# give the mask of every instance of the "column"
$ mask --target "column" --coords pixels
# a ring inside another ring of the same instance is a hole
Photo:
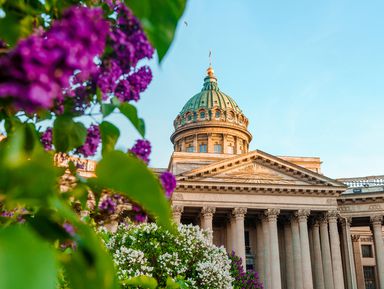
[[[294,275],[295,286],[293,287],[296,289],[303,289],[303,285],[302,264],[301,249],[300,238],[299,225],[297,217],[293,216],[291,218],[291,231],[292,233],[293,251]]]
[[[226,245],[227,251],[230,255],[233,250],[232,233],[232,217],[230,214],[227,219],[226,236]]]
[[[256,268],[261,280],[264,281],[264,250],[266,250],[265,245],[264,247],[263,231],[261,221],[259,218],[256,224],[257,247],[256,254]]]
[[[194,136],[193,144],[194,148],[194,152],[199,152],[198,142],[197,135],[196,133]]]
[[[286,288],[289,289],[295,289],[294,278],[294,269],[293,252],[292,233],[291,228],[291,224],[287,221],[284,225],[285,244],[286,248],[285,247],[286,261]]]
[[[352,220],[352,218],[348,217],[350,218],[340,218],[342,229],[342,235],[344,251],[344,257],[346,272],[346,278],[347,282],[346,287],[349,289],[357,289],[356,273],[353,258],[352,242],[351,240],[350,227]]]
[[[208,206],[202,208],[200,216],[201,218],[201,228],[207,231],[209,235],[209,239],[212,244],[213,238],[213,216],[215,212],[216,209],[213,207],[208,207]]]
[[[232,210],[232,214],[234,223],[234,227],[233,231],[235,235],[234,235],[232,240],[236,239],[235,246],[235,251],[236,255],[240,257],[242,259],[243,267],[246,268],[245,244],[244,222],[245,215],[247,211],[247,209],[242,207],[237,207]]]
[[[181,218],[183,211],[184,207],[180,205],[172,205],[172,213],[174,222],[178,225],[181,223]]]
[[[333,210],[328,212],[327,214],[329,226],[329,230],[331,250],[332,264],[334,280],[334,289],[345,289],[344,282],[342,262],[340,247],[339,232],[338,234],[337,222],[338,212]]]
[[[312,228],[313,251],[313,257],[314,279],[314,288],[317,289],[325,289],[324,278],[322,259],[321,245],[320,240],[320,236],[319,229],[320,225],[318,221],[316,220],[313,225]]]
[[[324,216],[320,221],[320,233],[321,243],[322,261],[324,276],[324,281],[325,289],[334,289],[333,278],[332,262],[330,246],[328,228],[328,219]]]
[[[371,221],[373,233],[376,259],[377,269],[379,280],[379,287],[380,289],[384,289],[384,248],[382,232],[382,226],[383,216],[381,215],[373,215],[375,216],[371,216]]]
[[[361,247],[359,239],[360,241],[360,235],[352,235],[352,243],[355,267],[356,272],[357,286],[358,289],[365,289],[364,275],[362,262]]]
[[[267,216],[270,238],[270,251],[271,273],[271,289],[281,289],[281,280],[280,267],[279,248],[278,239],[277,222],[277,218],[280,212],[280,209],[269,209],[263,213]]]
[[[271,286],[271,273],[270,252],[270,236],[269,231],[268,220],[266,216],[265,215],[262,219],[262,228],[263,234],[264,252],[264,288],[267,289],[272,289]]]
[[[312,273],[309,240],[307,223],[307,219],[310,213],[310,209],[300,209],[295,213],[298,218],[299,223],[300,237],[302,267],[303,283],[303,287],[306,289],[313,289]]]

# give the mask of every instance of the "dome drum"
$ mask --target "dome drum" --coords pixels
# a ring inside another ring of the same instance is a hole
[[[236,103],[232,98],[221,91],[218,87],[216,78],[213,73],[213,69],[210,66],[208,73],[204,80],[204,84],[201,92],[193,96],[185,105],[174,121],[175,132],[171,135],[171,140],[174,145],[175,152],[230,154],[240,154],[248,152],[249,146],[252,136],[247,130],[248,120]]]

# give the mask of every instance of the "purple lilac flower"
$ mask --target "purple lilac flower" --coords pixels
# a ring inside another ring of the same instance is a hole
[[[137,140],[135,144],[129,151],[134,154],[139,158],[143,160],[144,162],[149,163],[149,156],[151,152],[151,145],[149,141],[148,140],[140,139],[138,140]]]
[[[17,108],[26,110],[28,112],[33,112],[41,108],[46,109],[52,108],[56,100],[63,99],[62,89],[67,88],[71,77],[75,71],[80,70],[83,76],[88,77],[99,70],[93,59],[103,53],[109,28],[108,22],[103,19],[103,11],[99,8],[89,8],[81,6],[76,6],[65,11],[61,20],[55,21],[50,29],[44,34],[36,33],[19,42],[15,49],[0,58],[0,98],[11,98]]]
[[[71,224],[67,222],[66,222],[62,225],[64,229],[70,236],[74,236],[75,234],[75,230],[72,224]]]
[[[100,211],[107,212],[109,214],[113,214],[115,212],[116,208],[116,203],[111,197],[107,196],[99,205],[99,207]]]
[[[52,128],[47,128],[45,132],[41,135],[41,141],[43,145],[45,150],[48,151],[52,150]]]
[[[120,1],[113,1],[107,0],[107,4],[113,9],[117,16],[115,24],[111,28],[109,35],[109,41],[113,51],[103,62],[101,67],[101,71],[97,77],[96,82],[103,94],[103,98],[107,99],[110,94],[114,94],[120,101],[128,101],[133,100],[137,101],[140,97],[140,93],[144,91],[152,79],[152,74],[150,68],[146,66],[142,67],[135,72],[135,68],[139,61],[145,58],[149,59],[153,57],[154,50],[144,33],[139,21],[133,14],[129,8]]]
[[[169,198],[173,195],[172,194],[176,187],[176,179],[174,175],[170,172],[166,171],[167,172],[163,172],[160,176],[160,180],[164,190],[167,198]]]
[[[140,99],[140,93],[144,91],[152,80],[152,73],[148,66],[142,66],[138,71],[133,73],[126,78],[128,79],[121,80],[116,87],[115,96],[121,101],[128,101],[132,100],[137,101]]]
[[[147,215],[144,213],[139,213],[135,215],[134,218],[136,222],[141,223],[145,222],[147,219]]]
[[[93,156],[96,152],[99,145],[100,141],[101,140],[99,127],[96,125],[91,125],[88,129],[87,136],[84,144],[76,150],[76,152],[85,156],[86,157]]]

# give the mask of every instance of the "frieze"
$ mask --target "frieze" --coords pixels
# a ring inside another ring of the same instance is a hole
[[[378,211],[382,210],[382,209],[381,205],[377,204],[371,204],[373,205],[369,205],[369,211]]]
[[[175,200],[184,200],[184,198],[182,194],[178,193],[174,193],[172,196],[172,199]]]

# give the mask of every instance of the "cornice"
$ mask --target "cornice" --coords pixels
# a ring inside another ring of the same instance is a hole
[[[229,129],[238,131],[244,134],[248,137],[248,143],[251,142],[252,138],[252,134],[248,131],[246,127],[241,126],[237,124],[230,123],[217,121],[218,122],[212,121],[207,121],[205,122],[201,122],[191,123],[178,128],[175,131],[171,136],[170,139],[173,144],[176,137],[176,136],[180,134],[185,133],[191,130],[196,131],[201,130],[207,128],[212,128]]]

